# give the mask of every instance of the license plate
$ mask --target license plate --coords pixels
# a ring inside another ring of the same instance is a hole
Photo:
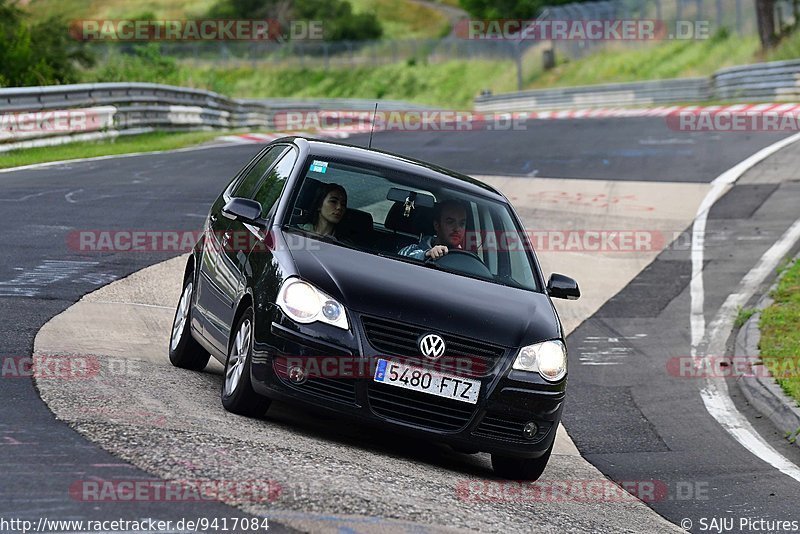
[[[396,362],[379,359],[374,377],[375,381],[394,386],[430,394],[472,404],[477,403],[480,390],[480,381],[445,374]]]

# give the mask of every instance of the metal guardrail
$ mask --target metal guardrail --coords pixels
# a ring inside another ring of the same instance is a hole
[[[327,110],[358,111],[372,111],[377,100],[371,99],[309,99],[287,98],[268,98],[266,99],[249,99],[244,102],[262,104],[275,111],[288,109],[297,110],[318,110],[323,109]],[[404,111],[411,110],[429,110],[434,108],[428,106],[401,101],[379,99],[379,110],[388,111],[400,110]]]
[[[660,104],[683,102],[700,102],[708,100],[761,101],[790,101],[800,99],[800,60],[792,60],[739,66],[721,69],[708,78],[685,78],[614,84],[525,91],[498,95],[483,95],[475,98],[475,110],[481,112],[567,109],[572,108]]]
[[[0,152],[32,146],[42,146],[86,138],[152,131],[156,129],[170,130],[274,128],[276,114],[289,110],[311,112],[324,109],[349,110],[373,110],[374,101],[363,99],[234,99],[210,91],[148,83],[100,83],[20,88],[0,88]],[[594,107],[647,105],[715,100],[788,101],[800,98],[800,59],[740,66],[719,70],[710,78],[690,78],[526,91],[497,95],[483,95],[475,99],[475,111],[482,112],[545,110]],[[431,108],[397,101],[382,101],[381,110],[420,110]],[[63,127],[47,129],[58,121]],[[58,113],[71,113],[66,117],[58,117]]]
[[[504,94],[492,96],[481,96],[475,99],[475,110],[482,112],[507,111],[545,110],[585,107],[644,105],[708,100],[710,96],[710,84],[707,78],[688,78],[640,82],[524,91],[516,93]]]
[[[146,107],[156,114],[168,108],[179,106],[200,108],[224,114],[224,127],[256,127],[265,125],[259,116],[268,114],[268,108],[261,104],[244,100],[233,99],[209,91],[149,83],[133,83],[106,83],[0,89],[0,113],[31,112],[35,111],[62,110],[93,106],[114,106],[118,109],[115,118],[115,125],[127,125],[142,117]],[[223,124],[212,123],[208,126],[218,126]]]
[[[719,99],[734,100],[754,99],[774,101],[785,101],[800,98],[800,60],[789,60],[727,68],[716,72],[712,77],[715,90],[715,97]]]
[[[93,139],[128,133],[139,133],[157,130],[240,129],[274,129],[276,114],[290,110],[311,112],[323,109],[344,110],[373,110],[375,100],[349,99],[234,99],[210,91],[149,83],[99,83],[19,88],[0,88],[0,152],[21,148],[59,144],[73,140]],[[394,101],[380,101],[382,110],[430,109],[423,106]]]

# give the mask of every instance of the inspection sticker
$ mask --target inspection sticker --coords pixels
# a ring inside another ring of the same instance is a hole
[[[322,173],[326,173],[328,164],[328,162],[316,160],[315,159],[312,163],[310,170],[313,172]]]

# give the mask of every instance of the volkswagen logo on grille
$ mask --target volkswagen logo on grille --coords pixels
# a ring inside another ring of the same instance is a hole
[[[428,358],[433,360],[437,359],[443,355],[445,351],[445,343],[442,337],[436,334],[427,334],[419,339],[418,344],[421,353]]]

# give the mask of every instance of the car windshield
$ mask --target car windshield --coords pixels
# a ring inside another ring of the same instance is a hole
[[[420,176],[359,162],[311,157],[305,165],[305,174],[283,226],[286,230],[400,261],[412,262],[461,275],[528,290],[539,291],[533,258],[528,243],[508,206],[504,203],[456,189]],[[447,254],[430,254],[433,247],[440,251],[447,247]]]

